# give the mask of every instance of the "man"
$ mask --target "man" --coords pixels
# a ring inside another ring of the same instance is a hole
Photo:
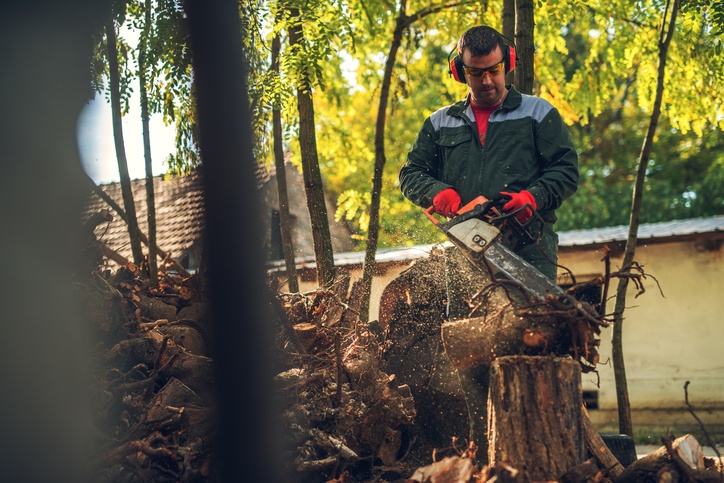
[[[555,211],[563,201],[576,191],[578,182],[578,156],[569,136],[567,128],[556,108],[541,98],[521,94],[511,85],[505,86],[505,75],[515,67],[515,51],[496,30],[486,26],[476,26],[464,33],[457,43],[458,54],[450,64],[450,74],[468,86],[467,99],[438,110],[426,119],[399,177],[403,194],[414,203],[426,208],[432,205],[436,213],[450,217],[463,205],[481,195],[489,199],[505,195],[509,200],[502,208],[506,213],[528,205],[536,209],[545,222],[540,243],[521,247],[518,254],[551,279],[556,279],[558,238],[552,227],[556,220]],[[527,212],[520,212],[519,220],[525,221]]]
[[[505,75],[514,69],[516,61],[515,49],[498,31],[486,26],[476,26],[465,32],[457,43],[457,54],[450,63],[450,74],[458,81],[467,85],[468,94],[465,100],[439,109],[426,119],[399,175],[402,193],[415,204],[425,208],[432,206],[435,212],[447,217],[453,216],[460,207],[481,195],[489,199],[504,198],[503,212],[512,212],[524,207],[516,216],[522,223],[533,215],[528,206],[536,210],[545,223],[538,243],[516,247],[515,252],[554,281],[557,273],[558,237],[552,227],[556,220],[555,210],[576,191],[578,183],[578,157],[562,118],[554,106],[540,98],[519,93],[512,85],[505,86]],[[468,303],[473,294],[489,282],[488,276],[470,265],[455,247],[446,251],[447,318],[451,320],[467,317],[470,311]],[[458,371],[469,414],[470,440],[475,442],[479,456],[484,458],[487,446],[486,430],[488,377],[488,365]]]

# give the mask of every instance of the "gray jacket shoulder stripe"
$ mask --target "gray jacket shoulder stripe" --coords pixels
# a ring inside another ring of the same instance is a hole
[[[453,128],[465,125],[465,121],[463,119],[453,116],[448,115],[448,110],[453,106],[446,106],[434,112],[430,115],[430,120],[432,124],[433,128],[436,132],[443,128]]]
[[[497,110],[491,117],[489,122],[504,122],[508,120],[514,120],[528,117],[533,119],[536,122],[541,122],[554,107],[551,103],[544,99],[534,96],[522,94],[522,100],[521,104],[518,108],[510,110]]]

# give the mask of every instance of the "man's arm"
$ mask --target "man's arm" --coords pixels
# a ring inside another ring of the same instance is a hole
[[[432,205],[432,200],[436,194],[451,186],[438,180],[440,169],[440,161],[436,141],[436,134],[429,117],[424,123],[411,150],[408,154],[406,163],[401,169],[399,174],[400,186],[403,195],[411,201],[419,206],[426,208]]]
[[[570,137],[568,129],[556,108],[550,110],[537,127],[535,135],[536,145],[544,161],[544,165],[540,177],[529,186],[528,190],[535,198],[539,211],[552,211],[556,209],[577,190],[579,178],[578,161],[578,155]]]

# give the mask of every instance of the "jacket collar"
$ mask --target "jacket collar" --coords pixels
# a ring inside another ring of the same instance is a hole
[[[508,93],[505,98],[501,107],[501,108],[506,110],[518,108],[522,102],[522,94],[516,90],[513,84],[505,85],[508,90]],[[457,102],[450,107],[448,114],[453,116],[460,117],[470,108],[470,95],[468,94],[465,100]]]

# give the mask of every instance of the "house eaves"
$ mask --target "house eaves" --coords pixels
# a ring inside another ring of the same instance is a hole
[[[718,237],[724,234],[724,216],[712,216],[714,217],[699,218],[644,224],[640,225],[637,234],[638,245],[644,242],[648,244],[665,242],[684,241],[689,239]],[[568,231],[559,233],[559,248],[573,248],[592,247],[610,243],[622,243],[627,241],[629,228],[628,224],[611,227]]]

